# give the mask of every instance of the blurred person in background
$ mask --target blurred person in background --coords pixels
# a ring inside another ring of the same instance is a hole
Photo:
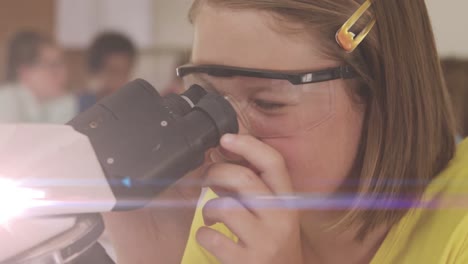
[[[7,50],[7,64],[6,77],[7,83],[0,87],[0,122],[25,122],[64,123],[70,120],[77,112],[77,103],[75,98],[67,93],[65,88],[67,81],[67,72],[62,51],[52,39],[38,33],[30,31],[18,32],[12,39]]]
[[[122,34],[113,32],[107,32],[98,35],[92,43],[88,51],[88,72],[90,76],[90,83],[87,92],[90,94],[81,96],[80,101],[80,106],[81,110],[86,109],[100,99],[112,93],[124,85],[130,80],[135,63],[137,51],[135,46],[131,40]]]

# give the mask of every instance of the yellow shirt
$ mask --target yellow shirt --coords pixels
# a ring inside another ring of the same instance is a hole
[[[442,205],[432,209],[412,209],[403,217],[401,221],[392,228],[370,264],[384,264],[388,263],[409,264],[419,263],[430,264],[463,264],[468,263],[468,139],[460,144],[456,155],[449,165],[427,188],[423,196],[423,201],[436,201]],[[198,245],[195,239],[195,234],[199,227],[203,226],[203,219],[201,209],[206,201],[215,198],[215,194],[209,191],[204,194],[195,214],[183,259],[181,264],[202,263],[214,264],[220,262]],[[229,237],[236,238],[223,224],[218,224],[212,227],[222,232]]]

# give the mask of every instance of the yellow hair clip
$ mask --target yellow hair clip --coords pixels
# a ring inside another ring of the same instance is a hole
[[[360,33],[357,37],[353,32],[349,31],[355,23],[356,23],[372,4],[372,0],[366,0],[363,4],[343,25],[336,33],[336,40],[341,47],[347,52],[350,53],[354,51],[357,47],[364,39],[368,34],[376,23],[375,17]]]

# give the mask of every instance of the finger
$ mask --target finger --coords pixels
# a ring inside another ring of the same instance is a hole
[[[241,156],[254,166],[260,173],[259,173],[267,186],[275,193],[290,193],[292,190],[292,184],[291,184],[283,157],[275,149],[261,141],[249,135],[242,135],[226,134],[221,139],[221,146],[227,150]]]
[[[208,168],[206,172],[204,185],[212,188],[220,197],[226,194],[221,192],[227,192],[227,194],[233,194],[240,198],[252,198],[252,196],[264,196],[266,195],[271,196],[272,192],[265,183],[261,180],[259,176],[250,169],[239,165],[228,163],[215,163]]]
[[[226,225],[230,231],[234,233],[239,239],[241,243],[247,245],[247,246],[255,244],[255,241],[250,241],[254,237],[258,237],[254,235],[258,230],[259,222],[258,218],[245,208],[243,204],[237,200],[231,197],[224,197],[222,198],[218,198],[208,201],[203,208],[202,214],[206,225],[210,226],[216,223],[222,223]]]
[[[283,209],[287,207],[284,200],[275,196],[261,178],[251,170],[245,167],[239,165],[227,163],[217,163],[210,166],[205,177],[205,185],[209,187],[219,196],[224,196],[228,195],[234,197],[248,210],[255,216],[259,218],[275,218],[277,209]]]
[[[237,259],[238,259],[242,252],[242,248],[235,242],[221,233],[208,227],[202,227],[198,229],[196,235],[196,239],[200,245],[204,248],[214,256],[222,263],[235,263]]]

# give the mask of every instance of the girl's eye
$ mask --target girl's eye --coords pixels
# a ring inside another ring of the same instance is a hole
[[[257,99],[253,101],[256,107],[262,109],[260,110],[269,111],[279,110],[287,106],[285,105],[287,104],[275,102]]]

